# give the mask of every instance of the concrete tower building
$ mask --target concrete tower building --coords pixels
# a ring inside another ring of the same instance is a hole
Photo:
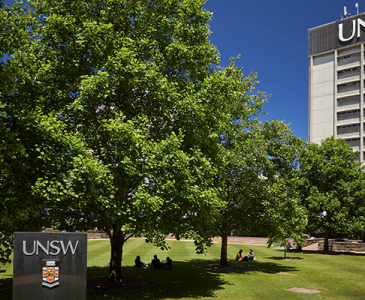
[[[365,12],[314,28],[309,29],[308,34],[309,78],[309,141],[316,143],[332,135],[336,138],[342,138],[355,150],[360,152],[358,161],[365,162],[365,121],[364,117],[365,99]]]

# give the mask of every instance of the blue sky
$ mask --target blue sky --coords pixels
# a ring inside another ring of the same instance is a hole
[[[361,1],[335,0],[303,0],[299,1],[269,0],[208,0],[204,7],[213,13],[213,18],[211,24],[211,42],[219,49],[221,56],[221,65],[226,66],[229,62],[229,58],[242,54],[237,65],[243,67],[246,76],[252,71],[257,72],[260,83],[258,89],[266,92],[271,98],[264,108],[268,115],[259,119],[263,120],[272,118],[292,123],[291,128],[298,137],[308,140],[308,29],[341,19],[345,5],[352,16],[356,14],[355,3],[359,2],[359,13],[365,12],[365,2]]]
[[[260,83],[258,89],[272,96],[264,109],[269,115],[259,118],[263,120],[272,118],[289,122],[296,136],[308,139],[308,29],[317,26],[340,19],[343,14],[343,7],[347,6],[347,11],[352,15],[356,14],[355,2],[359,2],[359,13],[365,12],[365,3],[360,1],[336,0],[303,0],[299,1],[279,0],[208,0],[204,7],[214,13],[211,25],[212,36],[211,41],[218,49],[221,55],[221,65],[226,66],[229,62],[229,58],[242,54],[237,65],[243,67],[246,76],[251,72],[257,72]],[[13,3],[13,0],[5,0],[5,3]]]

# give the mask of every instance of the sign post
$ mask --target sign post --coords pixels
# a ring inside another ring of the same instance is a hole
[[[13,300],[31,300],[35,299],[40,300],[58,300],[65,299],[86,300],[87,258],[87,233],[52,233],[30,232],[15,232],[14,237],[13,281]]]

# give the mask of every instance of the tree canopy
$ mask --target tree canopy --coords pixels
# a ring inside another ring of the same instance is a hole
[[[304,142],[295,137],[286,124],[273,120],[262,124],[252,117],[261,112],[267,96],[255,90],[258,83],[255,73],[244,77],[242,68],[237,68],[235,58],[225,69],[219,66],[219,51],[209,42],[211,13],[203,9],[204,0],[98,0],[82,1],[30,0],[27,4],[18,3],[1,9],[0,57],[7,58],[0,63],[0,165],[0,225],[1,259],[7,261],[11,252],[12,235],[15,230],[34,230],[50,219],[58,229],[79,230],[97,227],[108,232],[111,244],[109,280],[121,280],[123,245],[130,236],[142,236],[157,246],[168,248],[163,238],[172,232],[177,238],[188,237],[195,239],[197,251],[203,252],[212,235],[219,234],[226,238],[230,230],[266,232],[272,241],[282,241],[289,236],[299,239],[307,220],[312,229],[355,231],[363,228],[360,210],[362,182],[359,178],[360,166],[353,161],[354,155],[345,144],[327,139],[323,146],[307,145],[299,156]],[[222,263],[228,261],[222,247]]]
[[[357,153],[343,140],[330,137],[322,141],[320,145],[309,143],[303,149],[299,156],[300,168],[297,178],[302,204],[307,210],[307,227],[309,231],[318,231],[324,233],[325,237],[325,245],[324,249],[328,251],[328,239],[330,235],[338,232],[345,233],[352,235],[356,232],[362,232],[364,229],[364,214],[363,216],[365,191],[364,171],[362,166],[356,159]]]
[[[156,244],[165,247],[163,237],[171,232],[178,237],[194,237],[199,252],[209,240],[209,233],[224,202],[218,196],[218,191],[214,184],[216,169],[222,156],[222,134],[233,120],[248,119],[261,109],[265,97],[255,93],[255,77],[243,77],[242,70],[235,67],[234,61],[226,68],[219,68],[219,51],[209,42],[211,13],[202,8],[203,0],[160,0],[154,1],[106,0],[79,1],[30,0],[28,4],[16,4],[1,11],[1,21],[6,33],[1,35],[1,55],[10,55],[1,65],[1,100],[0,104],[1,156],[1,231],[4,242],[11,240],[11,230],[35,229],[39,224],[19,226],[6,229],[7,220],[28,209],[27,217],[19,215],[23,220],[51,219],[60,229],[73,230],[96,226],[109,232],[112,247],[109,274],[109,279],[120,280],[123,244],[132,235],[143,235]],[[241,115],[235,115],[238,108]]]
[[[252,235],[265,233],[269,238],[269,245],[275,241],[282,242],[289,236],[300,242],[305,225],[304,210],[300,204],[296,186],[295,175],[298,169],[298,154],[304,141],[297,139],[285,123],[274,120],[263,123],[254,120],[250,122],[237,124],[242,128],[231,134],[224,146],[226,151],[223,162],[217,174],[216,185],[220,187],[221,197],[228,203],[220,212],[220,217],[215,223],[215,229],[222,238],[221,257],[220,264],[227,264],[227,238],[232,230],[241,234]]]

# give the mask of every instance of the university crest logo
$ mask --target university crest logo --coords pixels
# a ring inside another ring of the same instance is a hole
[[[49,287],[47,288],[52,288],[59,285],[59,261],[57,260],[43,260],[42,262],[43,266],[42,271],[42,286]]]

